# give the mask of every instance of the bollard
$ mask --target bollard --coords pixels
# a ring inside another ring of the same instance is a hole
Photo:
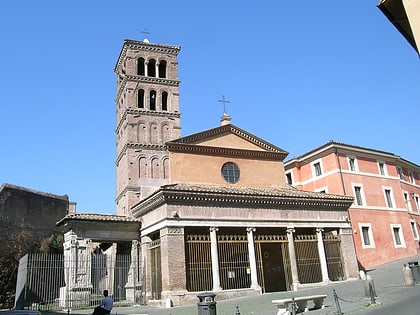
[[[334,288],[333,291],[333,295],[337,311],[336,315],[343,315],[339,302],[339,300],[336,292]]]
[[[369,283],[369,290],[371,302],[371,304],[376,304],[375,297],[375,293],[373,287],[371,283]]]
[[[295,301],[294,300],[294,296],[292,299],[292,302],[290,306],[290,310],[289,311],[291,315],[296,315],[297,307],[297,305]]]
[[[240,315],[239,306],[240,305],[236,305],[235,308],[235,315]]]

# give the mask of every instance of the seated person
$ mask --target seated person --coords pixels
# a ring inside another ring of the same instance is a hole
[[[112,298],[108,296],[108,290],[104,290],[103,294],[104,296],[99,306],[95,308],[93,314],[91,315],[101,315],[110,314],[113,306],[113,302]]]

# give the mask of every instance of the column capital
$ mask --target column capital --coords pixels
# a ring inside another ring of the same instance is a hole
[[[247,227],[246,230],[248,233],[253,232],[257,231],[256,230],[256,228],[254,227]]]
[[[316,233],[321,233],[325,230],[323,228],[316,228]]]
[[[220,229],[217,227],[210,227],[209,230],[211,232],[216,232]]]
[[[291,234],[295,233],[295,231],[294,227],[289,227],[290,228],[287,228],[286,232],[288,233],[286,234]]]

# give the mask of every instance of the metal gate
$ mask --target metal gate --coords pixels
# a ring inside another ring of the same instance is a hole
[[[212,268],[210,242],[210,235],[186,235],[186,258],[187,290],[191,292],[202,291],[208,291],[212,290],[213,283],[212,282]]]
[[[323,240],[325,251],[328,269],[328,275],[330,280],[335,281],[340,281],[344,279],[343,262],[341,248],[341,241],[338,235],[324,234],[323,236]]]
[[[256,257],[258,282],[262,288],[264,292],[284,291],[291,289],[292,283],[290,260],[288,248],[288,241],[286,235],[255,235],[254,238]]]
[[[315,235],[295,235],[294,240],[295,249],[297,262],[297,266],[300,283],[304,284],[307,283],[313,283],[322,282],[322,275],[320,261],[319,256],[317,236]]]
[[[249,288],[251,284],[250,265],[249,260],[247,235],[218,235],[218,251],[219,261],[220,279],[221,287],[224,289],[232,289]]]
[[[39,309],[43,311],[54,310],[63,308],[93,307],[97,305],[102,298],[102,291],[107,288],[114,301],[114,305],[123,306],[139,302],[127,300],[126,289],[129,274],[138,273],[143,281],[142,272],[142,266],[131,267],[131,255],[117,255],[113,256],[99,255],[93,253],[89,262],[79,260],[71,265],[90,269],[90,275],[84,278],[86,283],[79,283],[77,289],[69,289],[66,285],[66,275],[68,273],[63,254],[55,254],[29,253],[22,258],[19,263],[17,293],[19,306],[28,309]],[[143,293],[141,291],[144,286],[142,284],[137,288],[140,292],[131,292],[135,296],[141,296]],[[80,298],[80,291],[87,292],[83,297],[83,302]],[[131,270],[136,267],[138,270]]]
[[[149,247],[150,251],[151,261],[151,277],[150,281],[151,293],[151,298],[154,300],[160,300],[161,298],[162,287],[161,266],[161,256],[160,239],[151,242]]]

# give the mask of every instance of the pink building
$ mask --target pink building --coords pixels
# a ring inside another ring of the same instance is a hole
[[[349,210],[348,218],[351,222],[356,253],[360,268],[371,268],[387,262],[411,256],[420,253],[419,231],[420,217],[420,166],[404,159],[392,153],[345,144],[332,141],[285,163],[285,173],[288,184],[301,190],[348,195],[355,199]]]

